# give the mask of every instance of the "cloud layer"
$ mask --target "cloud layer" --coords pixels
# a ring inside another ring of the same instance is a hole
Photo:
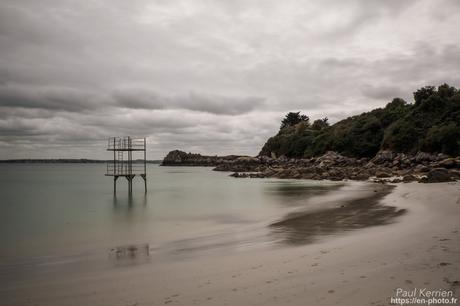
[[[105,158],[104,146],[106,137],[117,135],[137,135],[149,137],[149,158],[161,158],[170,150],[177,148],[209,154],[257,154],[266,139],[277,131],[280,119],[286,112],[301,110],[313,118],[328,116],[332,122],[386,104],[392,97],[401,97],[411,102],[411,92],[422,86],[447,82],[460,87],[460,39],[458,35],[460,6],[456,0],[416,0],[398,1],[354,0],[350,1],[328,0],[319,2],[258,0],[215,1],[181,0],[156,1],[138,0],[61,1],[5,0],[0,3],[0,158],[39,158],[72,157]]]

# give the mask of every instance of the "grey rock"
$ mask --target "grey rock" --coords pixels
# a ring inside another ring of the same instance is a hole
[[[415,176],[408,174],[410,175],[406,175],[402,177],[404,178],[401,180],[405,183],[414,182],[412,181],[417,181],[417,178]]]
[[[387,178],[392,176],[392,175],[391,171],[386,170],[382,169],[376,171],[375,176],[378,178]]]
[[[442,160],[437,163],[439,167],[450,168],[454,168],[456,165],[456,159],[452,158],[448,158],[443,160]]]
[[[372,158],[370,162],[374,163],[375,164],[381,164],[385,163],[389,161],[393,161],[395,154],[393,151],[387,150],[382,150],[378,152],[377,153],[374,158]]]
[[[415,156],[415,161],[418,162],[429,161],[433,161],[437,160],[437,156],[436,155],[425,152],[418,152]]]
[[[444,168],[436,168],[429,171],[426,177],[422,178],[421,182],[424,183],[428,183],[447,182],[454,181],[454,180],[448,170]]]

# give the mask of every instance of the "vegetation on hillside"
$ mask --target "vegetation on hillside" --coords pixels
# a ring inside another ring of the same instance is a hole
[[[399,98],[395,98],[383,108],[378,108],[371,111],[347,118],[329,126],[327,118],[316,120],[311,124],[308,116],[300,114],[300,112],[288,113],[282,122],[278,134],[270,138],[263,147],[259,155],[270,156],[275,155],[295,158],[317,156],[331,150],[352,157],[372,157],[382,148],[404,153],[415,153],[419,151],[438,153],[443,153],[456,156],[460,154],[460,90],[443,83],[437,88],[428,85],[414,92],[414,103],[410,104]]]

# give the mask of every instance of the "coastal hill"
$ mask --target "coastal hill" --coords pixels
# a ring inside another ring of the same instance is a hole
[[[274,157],[285,156],[289,158],[298,158],[319,156],[329,151],[333,151],[349,157],[374,157],[380,150],[389,150],[399,153],[414,154],[420,151],[431,153],[442,153],[453,156],[460,156],[460,91],[444,83],[437,88],[428,85],[414,92],[414,103],[410,104],[399,98],[395,98],[383,108],[378,108],[368,112],[342,120],[332,125],[328,124],[327,118],[316,120],[311,124],[308,116],[297,113],[288,113],[282,122],[279,132],[265,143],[259,155]]]
[[[414,103],[409,103],[399,98],[394,99],[384,107],[339,121],[333,125],[329,125],[327,118],[316,120],[311,124],[308,116],[295,112],[288,113],[282,121],[279,132],[266,142],[258,156],[254,157],[232,155],[223,157],[186,153],[178,150],[170,152],[163,161],[162,165],[188,166],[213,166],[215,171],[231,171],[233,177],[271,177],[280,178],[345,180],[367,180],[371,178],[375,180],[397,182],[442,182],[460,179],[460,90],[445,84],[436,88],[428,85],[414,92]]]

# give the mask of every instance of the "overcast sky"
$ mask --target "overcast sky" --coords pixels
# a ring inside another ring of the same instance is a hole
[[[148,136],[148,158],[162,158],[169,150],[178,149],[206,154],[241,154],[256,155],[267,138],[277,132],[281,118],[289,111],[301,111],[314,119],[326,116],[333,122],[384,105],[394,97],[402,97],[411,103],[413,90],[425,85],[438,85],[445,82],[460,88],[460,1],[454,0],[385,0],[325,0],[317,1],[265,0],[182,0],[129,0],[74,0],[0,0],[0,158],[110,158],[105,149],[106,137],[120,135]]]

